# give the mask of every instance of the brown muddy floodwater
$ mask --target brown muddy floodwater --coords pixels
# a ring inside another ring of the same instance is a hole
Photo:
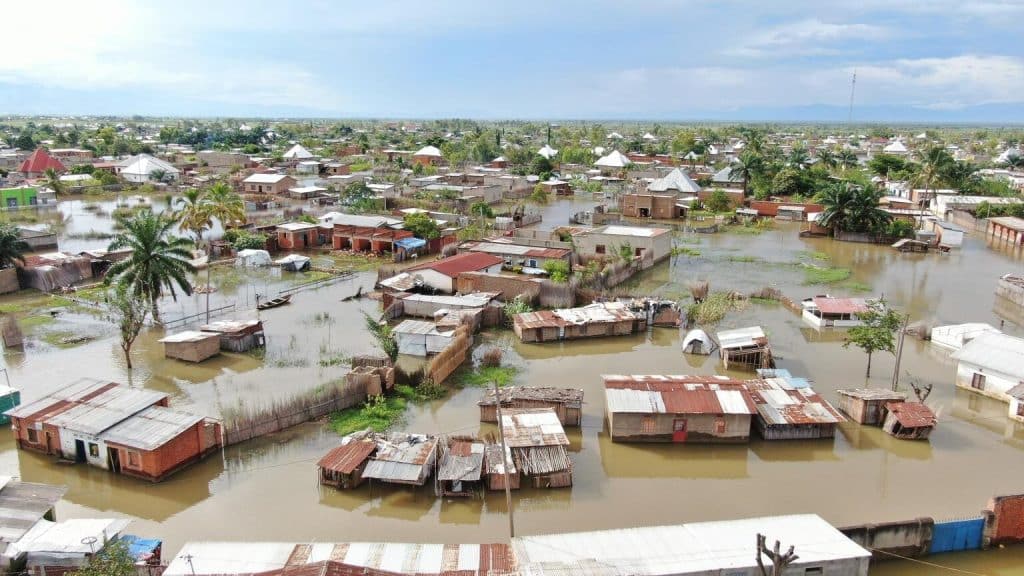
[[[929,516],[939,519],[978,513],[992,494],[1024,492],[1024,430],[1006,419],[1006,405],[954,389],[952,361],[926,343],[908,339],[903,361],[904,377],[935,385],[929,402],[940,415],[940,424],[928,442],[897,441],[876,429],[846,423],[833,441],[753,442],[746,446],[648,446],[611,443],[605,425],[601,374],[723,374],[717,357],[683,356],[678,330],[654,329],[643,335],[566,343],[520,344],[508,331],[481,335],[478,342],[504,346],[508,362],[520,367],[518,383],[578,387],[585,389],[583,427],[569,430],[575,486],[562,490],[523,490],[513,494],[518,534],[525,534],[663,524],[813,511],[837,526]],[[441,501],[430,486],[417,490],[369,485],[345,493],[317,486],[314,462],[337,443],[337,436],[323,424],[311,423],[265,439],[233,447],[154,486],[83,466],[59,466],[49,458],[16,450],[9,434],[0,435],[0,472],[30,481],[69,485],[70,490],[58,507],[59,518],[121,516],[135,519],[131,532],[164,539],[168,557],[187,540],[388,541],[463,542],[501,541],[508,536],[504,494],[494,493],[481,500]],[[798,238],[796,226],[781,226],[759,234],[677,235],[677,242],[700,253],[678,256],[648,271],[623,289],[636,293],[683,297],[689,280],[710,280],[713,289],[749,292],[771,285],[794,299],[827,292],[836,295],[885,295],[891,304],[929,323],[987,322],[998,326],[1003,319],[993,311],[995,279],[1007,272],[1022,272],[1021,253],[992,248],[979,237],[968,237],[963,248],[948,255],[901,255],[890,248]],[[324,288],[299,292],[291,305],[262,313],[269,340],[265,358],[230,353],[196,366],[163,359],[158,332],[147,333],[137,345],[137,367],[129,378],[112,331],[96,321],[89,325],[97,340],[65,350],[39,343],[20,353],[4,354],[4,362],[27,402],[82,375],[108,379],[170,392],[173,405],[213,415],[238,403],[255,404],[301,392],[343,376],[345,369],[330,359],[371,350],[360,312],[376,310],[376,301],[340,302],[359,287],[371,288],[376,275],[370,271]],[[814,331],[781,305],[754,304],[725,318],[720,327],[764,326],[783,367],[810,379],[827,400],[836,401],[835,389],[864,385],[865,355],[842,347],[842,333]],[[446,399],[409,407],[402,429],[432,434],[493,430],[478,423],[479,388],[453,389]],[[267,295],[310,279],[268,270],[217,269],[213,274],[212,308],[235,302],[235,318],[254,317],[255,294]],[[986,574],[1022,573],[1024,548],[934,557],[928,560]],[[852,269],[852,277],[832,286],[807,285],[803,263]],[[547,209],[545,227],[564,222],[568,214],[594,204],[561,200]],[[166,304],[164,318],[180,317],[203,309],[203,295]],[[894,364],[892,356],[877,354],[869,385],[887,387]],[[872,569],[879,574],[940,574],[941,569],[901,562]],[[1005,318],[1005,331],[1024,334],[1013,318]]]

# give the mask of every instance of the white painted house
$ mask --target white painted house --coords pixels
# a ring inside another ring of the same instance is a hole
[[[1011,417],[1024,421],[1021,404],[1024,399],[1024,339],[996,332],[985,332],[972,339],[951,356],[957,363],[956,386],[972,392],[991,397],[1011,404]]]

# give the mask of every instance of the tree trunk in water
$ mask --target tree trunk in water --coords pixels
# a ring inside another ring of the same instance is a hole
[[[151,314],[155,325],[156,324],[161,324],[161,321],[159,313],[158,302],[158,298],[153,298],[151,301]]]
[[[870,379],[870,375],[871,363],[872,355],[869,351],[868,356],[868,360],[867,364],[866,377]]]
[[[126,363],[127,369],[131,370],[133,367],[130,355],[131,345],[127,345],[122,344],[122,348],[124,352]]]

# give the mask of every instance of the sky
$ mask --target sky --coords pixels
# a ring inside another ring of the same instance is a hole
[[[4,6],[4,50],[0,55],[0,114],[131,115],[266,117],[696,120],[845,122],[848,118],[852,76],[856,72],[853,121],[1024,123],[1024,0],[860,0],[834,3],[817,0],[518,0],[509,3],[486,0],[291,0],[177,0],[170,2],[115,0],[52,0],[46,3],[14,2]]]

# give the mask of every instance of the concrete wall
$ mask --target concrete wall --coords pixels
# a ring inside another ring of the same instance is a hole
[[[1018,384],[1016,380],[1009,376],[1001,374],[962,361],[957,363],[956,385],[967,390],[1005,402],[1009,402],[1009,396],[1005,393]],[[983,388],[979,389],[972,386],[972,381],[976,372],[985,376]]]
[[[60,448],[64,458],[71,460],[75,460],[76,456],[76,441],[81,441],[85,444],[86,461],[87,463],[104,469],[108,469],[107,456],[107,445],[101,440],[94,437],[74,432],[67,429],[60,429],[59,440],[60,438]],[[90,445],[96,445],[95,456],[90,450]]]
[[[869,550],[873,550],[873,560],[886,560],[894,558],[891,554],[913,558],[927,555],[932,539],[934,528],[934,521],[930,518],[919,518],[914,520],[862,525],[840,528],[840,531],[856,543]]]
[[[1000,279],[995,290],[995,294],[1007,301],[1021,307],[1024,307],[1024,286],[1017,285],[1002,279]],[[1,275],[4,271],[0,271]]]
[[[672,442],[674,421],[678,419],[685,419],[687,430],[686,443],[741,443],[749,440],[751,421],[751,415],[673,414],[608,413],[611,436],[614,441],[641,442]]]

